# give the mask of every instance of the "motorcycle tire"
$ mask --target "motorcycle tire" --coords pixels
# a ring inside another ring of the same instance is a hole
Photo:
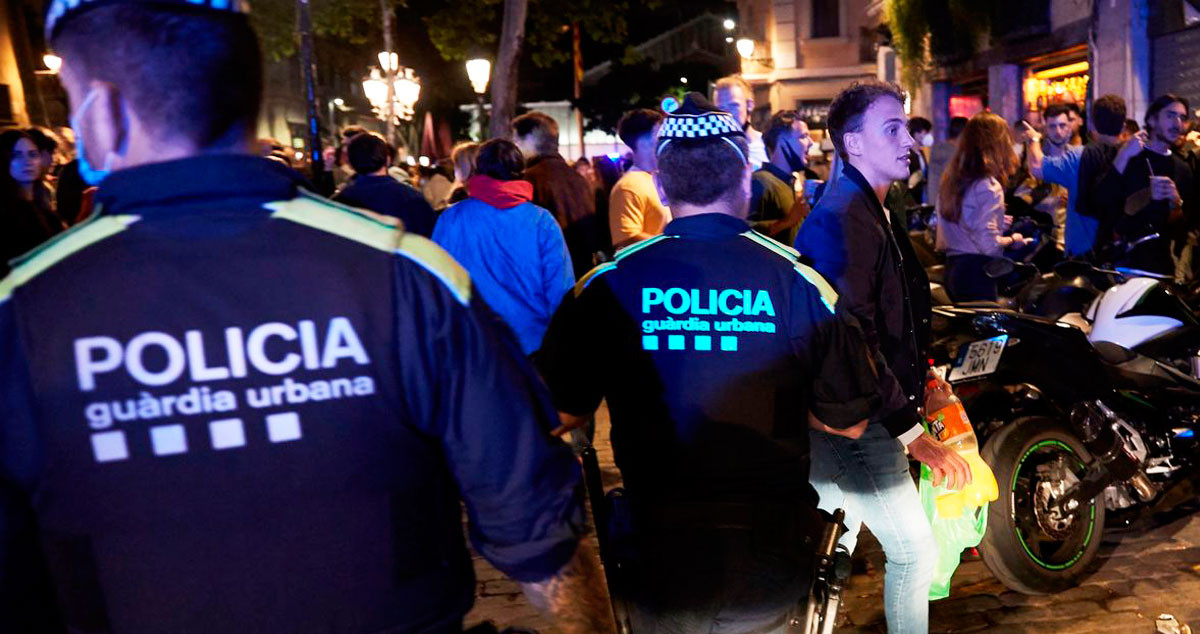
[[[1000,488],[999,499],[991,504],[987,526],[979,551],[986,566],[1006,587],[1024,594],[1052,594],[1074,587],[1088,571],[1098,551],[1105,522],[1105,507],[1101,496],[1067,519],[1055,518],[1037,503],[1056,482],[1070,479],[1047,474],[1063,473],[1065,465],[1073,475],[1079,476],[1091,458],[1087,450],[1067,425],[1057,419],[1044,417],[1025,417],[1002,427],[984,445],[980,455],[992,468]]]

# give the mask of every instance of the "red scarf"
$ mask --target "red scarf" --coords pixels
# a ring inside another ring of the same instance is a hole
[[[482,174],[471,176],[467,182],[467,194],[471,197],[501,209],[513,207],[531,201],[533,196],[533,185],[529,182],[523,180],[505,181],[498,180]]]

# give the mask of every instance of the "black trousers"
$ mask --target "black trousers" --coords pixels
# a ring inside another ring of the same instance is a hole
[[[994,257],[978,254],[948,255],[946,262],[946,290],[951,300],[957,303],[973,301],[994,301],[998,299],[997,282],[985,274],[984,267]]]

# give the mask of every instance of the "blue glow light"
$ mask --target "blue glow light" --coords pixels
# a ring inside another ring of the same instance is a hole
[[[606,156],[609,160],[613,162],[617,162],[621,157],[620,153],[615,152],[611,152],[606,154]]]
[[[674,97],[667,96],[662,100],[660,106],[663,112],[670,114],[679,108],[680,104]]]
[[[1176,433],[1176,438],[1192,438],[1194,435],[1194,430],[1190,429],[1186,429]]]

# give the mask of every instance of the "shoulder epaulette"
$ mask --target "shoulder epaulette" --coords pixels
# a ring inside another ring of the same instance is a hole
[[[301,196],[288,200],[268,203],[264,206],[273,211],[272,216],[340,236],[383,251],[397,254],[417,264],[437,278],[461,304],[468,305],[472,294],[470,277],[466,270],[438,245],[423,237],[404,232],[400,221],[390,217],[333,202],[301,190]]]
[[[817,289],[823,302],[830,311],[834,312],[838,297],[837,293],[823,276],[813,268],[800,262],[800,253],[794,249],[751,230],[740,234],[750,240],[786,260],[800,276]]]
[[[674,237],[673,235],[661,234],[651,238],[629,245],[617,251],[613,260],[618,262],[622,259],[642,250],[654,244],[656,244]]]
[[[98,208],[92,218],[56,236],[32,251],[14,260],[11,273],[0,282],[0,303],[9,298],[14,290],[69,256],[85,248],[122,232],[130,225],[139,220],[141,216],[129,215],[101,216]]]
[[[616,262],[608,262],[595,267],[578,280],[574,287],[574,296],[579,297],[587,287],[594,279],[603,274],[617,268]]]

